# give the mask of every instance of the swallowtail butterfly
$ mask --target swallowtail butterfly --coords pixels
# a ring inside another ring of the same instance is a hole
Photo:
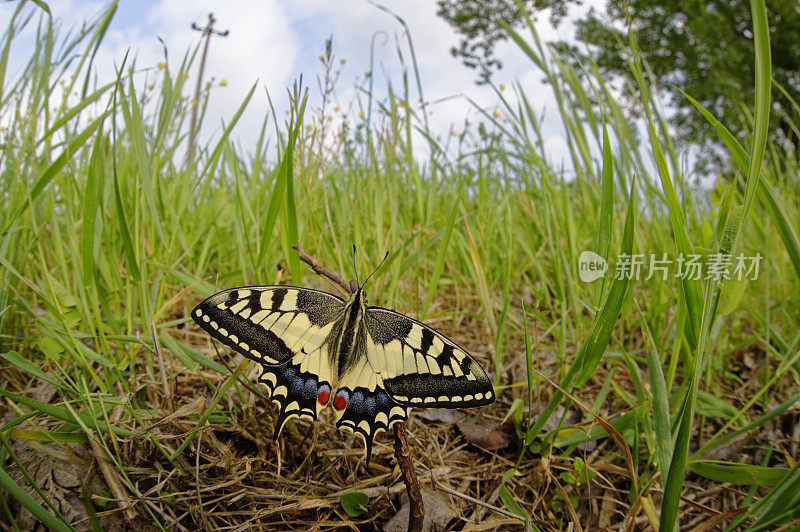
[[[408,407],[435,407],[454,408],[486,406],[495,400],[493,388],[484,370],[463,348],[425,324],[391,310],[367,305],[365,293],[359,288],[348,300],[317,290],[287,286],[238,287],[217,293],[199,304],[191,313],[193,319],[214,338],[258,363],[263,371],[259,379],[269,390],[270,396],[280,409],[274,433],[276,439],[287,419],[297,417],[315,420],[322,408],[331,403],[337,417],[337,426],[363,436],[368,460],[375,434],[406,418]]]

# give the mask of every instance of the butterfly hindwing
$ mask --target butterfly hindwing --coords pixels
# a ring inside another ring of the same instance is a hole
[[[278,406],[279,412],[273,435],[276,440],[285,422],[293,417],[303,418],[312,420],[316,419],[318,412],[318,396],[320,385],[317,375],[302,371],[300,367],[293,359],[278,366],[262,366],[263,371],[259,379],[269,390],[270,399]]]
[[[378,432],[387,430],[395,423],[406,419],[407,409],[391,399],[383,385],[381,375],[377,373],[364,355],[357,364],[347,370],[341,378],[336,396],[343,395],[345,408],[337,412],[337,427],[346,429],[362,436],[364,440],[367,459],[371,456],[371,450],[374,437]],[[336,397],[333,404],[336,409]]]
[[[393,311],[377,307],[369,307],[365,315],[366,326],[369,336],[367,354],[370,362],[381,375],[386,391],[394,401],[406,406],[457,408],[483,406],[494,402],[493,388],[484,370],[466,351],[454,342],[425,324]]]

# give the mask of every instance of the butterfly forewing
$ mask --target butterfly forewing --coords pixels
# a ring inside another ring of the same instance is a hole
[[[393,400],[407,406],[454,408],[483,406],[494,402],[493,388],[484,370],[464,349],[437,331],[428,326],[399,313],[378,307],[370,307],[366,314],[367,330],[370,336],[368,354],[371,363],[381,374],[384,386]]]
[[[284,363],[300,352],[304,346],[307,352],[316,349],[324,343],[327,337],[325,328],[332,325],[343,314],[344,302],[338,297],[320,291],[293,287],[269,286],[237,288],[220,292],[208,298],[197,306],[192,313],[193,319],[214,338],[261,364],[276,365]]]

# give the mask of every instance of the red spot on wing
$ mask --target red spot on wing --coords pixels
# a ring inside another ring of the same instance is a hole
[[[347,405],[348,400],[345,394],[340,392],[335,396],[334,401],[334,408],[340,411],[344,409]]]
[[[326,405],[329,400],[330,396],[330,391],[327,386],[323,386],[320,390],[317,398],[318,402],[322,405]]]

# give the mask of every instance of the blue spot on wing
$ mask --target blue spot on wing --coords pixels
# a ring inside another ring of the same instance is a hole
[[[262,365],[263,372],[259,380],[267,385],[272,400],[278,403],[280,408],[274,432],[274,440],[278,437],[287,419],[292,415],[296,415],[314,420],[316,416],[316,409],[317,395],[321,386],[326,386],[330,389],[329,383],[319,383],[316,375],[301,371],[298,365],[294,364],[290,361],[278,366],[268,366]],[[274,393],[282,387],[286,389],[286,395]]]
[[[350,399],[341,417],[337,423],[337,427],[346,427],[363,436],[366,443],[366,451],[367,461],[369,461],[374,437],[377,432],[387,430],[394,421],[405,419],[406,415],[406,409],[402,408],[402,414],[391,414],[392,408],[400,405],[391,400],[386,391],[381,388],[371,391],[360,386],[351,392],[343,387],[337,393],[349,393]],[[387,421],[377,419],[378,413],[385,413]],[[361,425],[364,420],[368,423],[368,430]]]

